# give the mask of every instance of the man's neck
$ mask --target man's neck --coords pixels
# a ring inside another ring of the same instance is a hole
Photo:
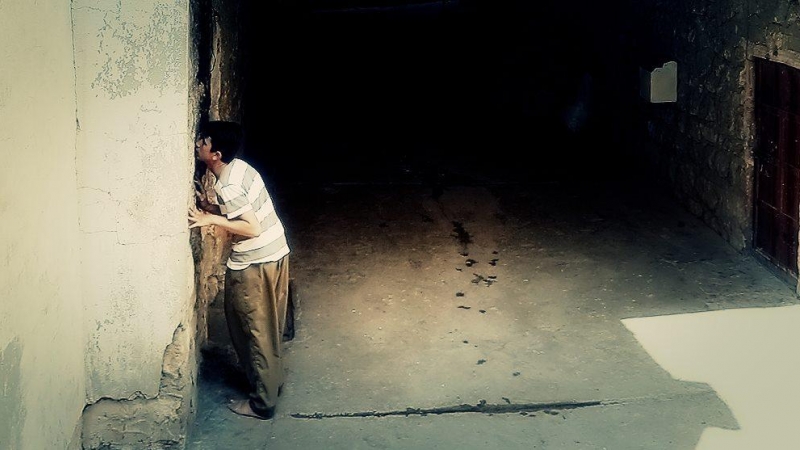
[[[224,169],[224,168],[228,165],[220,160],[208,167],[215,176],[217,178],[219,178]]]

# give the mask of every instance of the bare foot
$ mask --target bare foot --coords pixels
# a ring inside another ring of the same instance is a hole
[[[227,408],[235,413],[242,416],[251,417],[263,420],[267,420],[273,417],[271,415],[268,417],[263,416],[253,411],[248,400],[237,400],[229,403]]]

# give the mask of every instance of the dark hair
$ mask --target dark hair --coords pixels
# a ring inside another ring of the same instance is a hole
[[[221,153],[221,160],[225,163],[230,163],[241,152],[244,139],[244,133],[240,124],[235,122],[227,121],[209,121],[199,127],[197,139],[211,138],[212,151],[217,151]]]

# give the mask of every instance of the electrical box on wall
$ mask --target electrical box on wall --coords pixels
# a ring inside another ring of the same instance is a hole
[[[643,99],[652,103],[664,103],[677,101],[677,62],[673,61],[669,61],[661,67],[657,67],[652,70],[647,70],[640,67],[640,94]]]

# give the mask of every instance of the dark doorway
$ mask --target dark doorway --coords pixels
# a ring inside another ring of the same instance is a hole
[[[755,93],[754,97],[756,120],[754,246],[756,252],[796,279],[798,271],[797,258],[798,236],[798,195],[800,167],[800,71],[786,65],[762,59],[755,59]]]

